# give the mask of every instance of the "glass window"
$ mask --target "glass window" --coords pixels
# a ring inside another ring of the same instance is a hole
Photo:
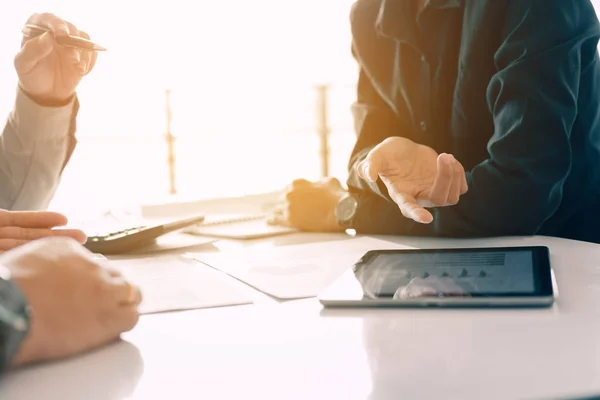
[[[349,107],[353,100],[357,68],[350,52],[349,10],[354,0],[306,0],[295,2],[276,0],[255,0],[205,1],[173,0],[166,2],[127,0],[89,3],[76,0],[21,0],[4,7],[0,16],[0,88],[0,109],[8,111],[12,105],[16,81],[12,61],[20,42],[20,29],[31,12],[50,11],[77,24],[110,50],[100,55],[95,70],[82,83],[79,94],[82,105],[78,121],[78,147],[64,174],[52,208],[64,209],[83,204],[105,206],[156,201],[168,197],[170,189],[165,91],[170,89],[175,161],[175,187],[178,195],[188,198],[209,198],[277,190],[298,176],[316,180],[321,174],[320,142],[316,108],[317,84],[328,84],[329,164],[329,174],[345,180],[347,160],[355,140]],[[599,7],[600,0],[592,0]]]
[[[113,205],[155,201],[167,197],[170,189],[165,91],[170,90],[175,161],[175,188],[182,197],[207,198],[276,190],[298,177],[317,179],[321,174],[319,140],[316,118],[317,84],[329,84],[330,172],[344,180],[347,160],[354,138],[349,107],[353,99],[357,67],[350,54],[349,12],[353,0],[287,2],[278,0],[188,1],[151,2],[138,0],[92,3],[73,0],[51,1],[23,0],[7,7],[0,16],[0,60],[1,105],[7,112],[12,105],[16,80],[11,61],[20,44],[20,29],[31,12],[49,11],[73,22],[90,34],[94,40],[108,48],[108,52],[100,54],[95,69],[82,83],[78,92],[82,106],[78,120],[78,146],[64,174],[52,208],[61,208],[84,204]]]

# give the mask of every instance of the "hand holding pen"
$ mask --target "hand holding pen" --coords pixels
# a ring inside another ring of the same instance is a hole
[[[62,31],[60,29],[54,37],[55,42],[61,46],[73,48],[86,51],[106,51],[105,48],[92,42],[85,32],[79,31],[80,36],[76,36],[69,34],[65,35],[61,35]],[[42,35],[47,32],[52,32],[51,28],[28,23],[25,26],[22,31],[24,37],[33,38]]]
[[[45,106],[60,106],[69,104],[81,79],[94,68],[98,52],[106,49],[90,41],[90,37],[72,24],[59,18],[52,14],[34,14],[28,20],[23,30],[23,37],[21,49],[15,58],[15,66],[19,79],[20,88],[34,101]]]

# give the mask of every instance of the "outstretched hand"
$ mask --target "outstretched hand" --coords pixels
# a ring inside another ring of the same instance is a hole
[[[449,206],[457,204],[461,195],[468,191],[464,168],[452,155],[443,153],[439,155],[431,148],[401,137],[389,137],[370,151],[366,158],[358,166],[359,177],[374,183],[379,177],[387,188],[391,198],[399,207],[403,215],[420,223],[429,223],[433,221],[433,216],[426,208]]]
[[[46,211],[9,211],[0,209],[0,252],[9,250],[35,240],[47,237],[53,237],[58,236],[71,238],[82,244],[85,243],[87,238],[85,233],[76,229],[56,229],[67,224],[67,218],[63,215],[59,213]]]

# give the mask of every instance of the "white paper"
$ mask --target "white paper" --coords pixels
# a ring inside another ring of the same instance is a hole
[[[366,237],[358,237],[341,240],[279,247],[230,253],[191,254],[192,257],[214,268],[222,271],[246,283],[263,292],[280,299],[288,299],[312,297],[317,296],[338,277],[370,250],[409,248],[392,242]]]
[[[202,247],[209,245],[215,242],[214,238],[194,236],[178,232],[174,232],[162,236],[156,239],[154,243],[140,248],[129,253],[138,255],[149,254],[155,254],[171,252],[174,250],[185,251],[197,251]]]
[[[248,304],[253,302],[252,291],[239,282],[194,260],[178,256],[163,256],[161,257],[135,258],[123,260],[115,260],[108,262],[109,266],[122,272],[126,278],[140,287],[143,296],[143,300],[140,306],[140,313],[145,314],[192,309]]]

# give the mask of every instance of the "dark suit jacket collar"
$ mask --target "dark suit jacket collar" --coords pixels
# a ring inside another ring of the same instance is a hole
[[[417,44],[417,27],[416,22],[417,18],[416,5],[416,0],[382,0],[379,13],[376,24],[378,32],[384,36],[390,37],[400,41],[415,45]],[[425,8],[446,9],[458,8],[462,6],[461,0],[430,0],[426,3]]]

